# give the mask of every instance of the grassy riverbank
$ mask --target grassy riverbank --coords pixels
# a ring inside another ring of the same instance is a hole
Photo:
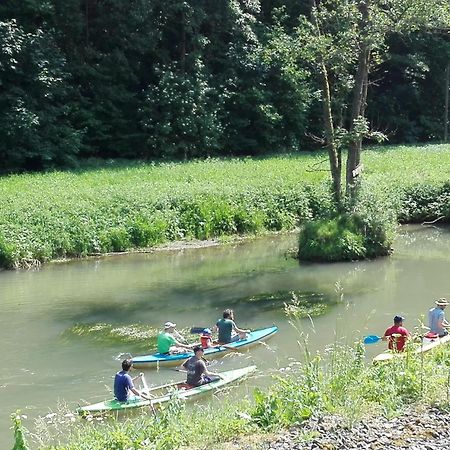
[[[449,405],[450,383],[450,348],[444,346],[423,357],[411,353],[390,363],[375,366],[364,362],[364,347],[359,342],[353,346],[336,343],[320,354],[310,354],[306,344],[302,345],[305,357],[302,363],[293,362],[288,366],[273,373],[274,383],[267,391],[255,391],[253,397],[238,401],[227,400],[225,393],[200,406],[187,407],[175,400],[154,417],[148,410],[146,415],[122,422],[112,421],[78,421],[68,414],[55,415],[43,419],[38,427],[38,432],[34,439],[39,448],[58,450],[88,450],[147,448],[157,450],[218,448],[218,444],[249,435],[264,437],[265,432],[275,432],[293,425],[300,425],[313,416],[317,417],[333,414],[342,418],[342,426],[351,426],[363,419],[378,417],[391,418],[402,413],[405,409],[415,405],[444,407]],[[55,438],[64,442],[55,444]],[[302,438],[308,439],[307,432]]]
[[[252,234],[264,231],[292,229],[306,219],[326,214],[332,207],[328,187],[329,178],[327,158],[325,153],[307,153],[260,159],[218,159],[180,163],[117,165],[67,172],[7,176],[0,179],[0,267],[26,266],[53,259],[146,248],[165,242],[193,238],[201,239],[238,234]],[[395,209],[398,219],[406,222],[438,219],[450,221],[450,145],[432,145],[417,147],[391,147],[365,150],[363,157],[365,168],[364,188],[369,195],[381,199],[382,204]]]

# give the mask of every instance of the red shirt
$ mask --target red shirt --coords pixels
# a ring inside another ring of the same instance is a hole
[[[210,347],[211,345],[212,347],[212,340],[210,335],[201,335],[200,340],[202,348],[204,348],[205,349]]]
[[[410,334],[407,329],[402,326],[397,325],[393,325],[385,331],[384,336],[390,336],[388,343],[388,348],[392,350],[396,349],[398,352],[402,352],[406,343],[406,339]],[[392,334],[397,334],[402,335],[397,337],[393,337]]]

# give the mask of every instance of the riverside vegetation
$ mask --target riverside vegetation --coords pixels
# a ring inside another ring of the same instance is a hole
[[[291,230],[308,220],[324,218],[335,212],[329,186],[326,153],[316,152],[305,154],[294,154],[258,159],[211,159],[180,163],[145,164],[135,163],[125,164],[113,163],[110,167],[92,168],[71,172],[55,172],[6,176],[0,179],[0,267],[9,268],[29,266],[55,259],[147,248],[169,241],[184,239],[208,239],[239,234],[250,235],[265,231]],[[449,145],[429,145],[417,147],[390,147],[366,149],[364,158],[366,166],[360,198],[355,210],[360,212],[361,223],[377,231],[379,224],[388,225],[383,245],[388,249],[393,236],[395,218],[401,222],[450,221],[450,185],[449,180],[450,154]],[[344,240],[350,260],[368,243],[355,240],[350,232]]]
[[[266,391],[256,390],[252,395],[240,401],[228,399],[202,406],[189,408],[175,398],[170,404],[154,416],[149,412],[136,418],[123,421],[90,419],[91,423],[76,421],[72,415],[64,413],[41,419],[32,438],[41,449],[62,450],[102,450],[106,448],[119,450],[143,448],[163,450],[182,448],[215,448],[218,444],[238,437],[251,435],[256,439],[255,434],[291,426],[301,427],[310,418],[328,414],[340,415],[344,426],[350,426],[365,418],[380,416],[391,418],[400,414],[407,408],[417,404],[442,408],[448,407],[450,400],[450,348],[443,346],[428,355],[417,355],[410,350],[405,357],[381,365],[367,365],[364,360],[364,349],[361,343],[348,344],[338,341],[322,352],[311,355],[306,340],[300,338],[299,358],[303,362],[293,362],[288,366],[273,371],[274,384]],[[23,441],[19,414],[13,416],[17,439]],[[302,438],[308,440],[308,432]],[[221,420],[210,420],[218,416]]]

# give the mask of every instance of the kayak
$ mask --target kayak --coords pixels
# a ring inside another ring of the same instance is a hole
[[[224,346],[213,347],[205,349],[203,356],[207,359],[217,357],[229,352],[243,350],[268,338],[275,334],[279,329],[275,326],[254,330],[247,334],[246,338],[227,344]],[[152,367],[156,368],[160,365],[174,365],[179,364],[188,358],[193,356],[193,352],[189,351],[179,354],[165,354],[157,353],[149,355],[132,357],[132,363],[135,368],[145,367]]]
[[[424,337],[421,346],[415,349],[412,353],[415,354],[421,354],[430,351],[439,346],[450,342],[450,334],[440,338],[438,337],[429,339],[431,338]],[[376,363],[391,360],[397,357],[402,357],[409,353],[407,352],[393,352],[388,350],[374,357],[373,362]]]
[[[152,400],[147,400],[140,397],[134,396],[127,401],[121,402],[115,399],[112,399],[78,408],[77,412],[82,415],[101,413],[116,411],[124,411],[147,406],[153,410],[154,407],[169,401],[174,397],[184,400],[188,400],[200,395],[215,391],[250,374],[256,370],[256,366],[253,365],[243,368],[227,371],[220,373],[221,378],[206,384],[196,387],[189,386],[184,382],[177,382],[151,388],[146,387],[145,378],[143,378],[144,389],[142,389],[143,393],[150,397]]]

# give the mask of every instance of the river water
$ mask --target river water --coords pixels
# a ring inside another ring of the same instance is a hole
[[[47,414],[63,403],[71,410],[84,400],[99,401],[110,396],[108,389],[124,352],[136,353],[133,347],[66,333],[76,324],[108,323],[117,326],[140,324],[158,327],[169,319],[182,327],[213,325],[226,307],[234,308],[238,326],[254,328],[275,324],[281,329],[265,346],[259,346],[246,355],[235,354],[216,363],[213,369],[219,371],[253,363],[264,372],[277,370],[300,356],[299,331],[307,337],[310,350],[320,350],[338,340],[351,343],[365,335],[383,333],[396,313],[407,317],[405,325],[412,330],[438,297],[450,296],[450,228],[410,226],[400,228],[393,256],[372,261],[331,264],[300,264],[286,255],[287,249],[295,247],[296,235],[267,236],[242,243],[214,247],[117,256],[100,259],[48,264],[38,271],[5,271],[0,273],[0,357],[2,368],[0,375],[0,448],[12,448],[9,414],[19,409],[26,415],[25,426],[32,430],[34,418]],[[295,329],[284,314],[283,302],[249,301],[252,296],[267,297],[279,291],[292,291],[334,303],[323,316],[297,320]],[[145,372],[150,385],[181,379],[183,374],[164,369]],[[384,343],[367,347],[367,361],[383,349]],[[247,390],[259,381],[250,379],[241,389]]]

